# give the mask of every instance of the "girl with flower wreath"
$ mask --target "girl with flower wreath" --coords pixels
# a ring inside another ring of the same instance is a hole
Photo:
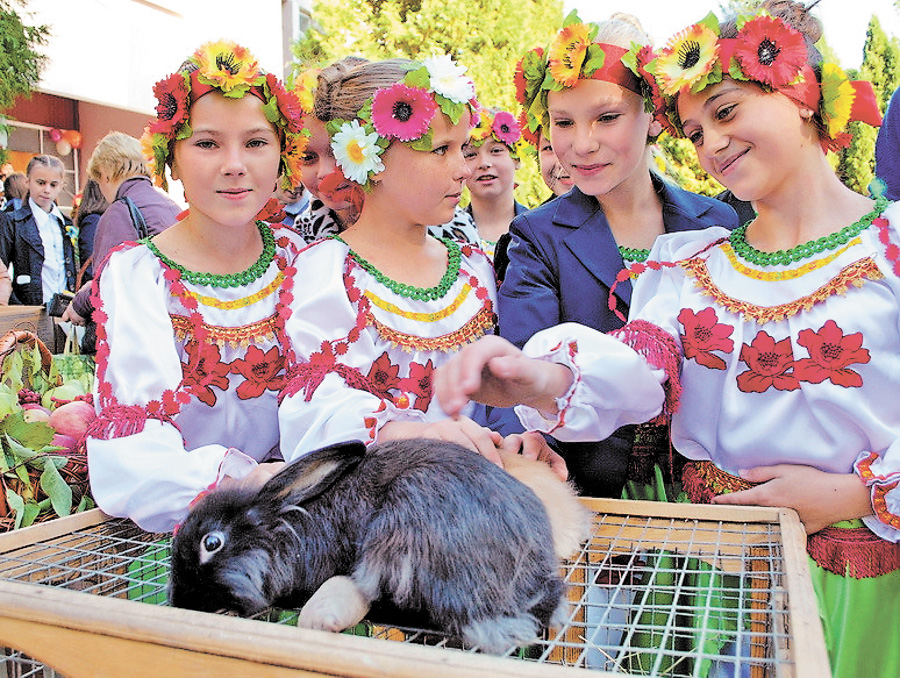
[[[360,198],[360,217],[341,233],[313,243],[299,255],[295,266],[316,283],[295,299],[286,328],[299,362],[287,381],[280,416],[283,446],[294,457],[331,443],[354,439],[370,442],[407,437],[429,437],[455,441],[499,463],[498,447],[525,445],[527,454],[550,453],[540,435],[505,440],[467,418],[449,420],[432,394],[432,373],[451,353],[493,329],[495,289],[491,261],[481,250],[450,238],[437,239],[430,234],[426,225],[447,221],[457,207],[469,172],[462,150],[475,117],[475,85],[447,55],[418,62],[398,59],[362,64],[350,71],[342,82],[317,88],[315,108],[329,111],[332,118],[327,127],[342,180],[352,182]]]
[[[299,101],[274,75],[265,73],[248,50],[230,41],[203,44],[175,73],[156,84],[157,112],[142,140],[152,160],[152,174],[164,184],[166,168],[182,182],[189,210],[176,224],[151,238],[118,246],[111,252],[93,289],[98,345],[97,417],[88,430],[87,449],[93,496],[107,514],[128,517],[148,531],[169,531],[184,518],[192,501],[210,487],[263,482],[280,465],[260,463],[280,459],[277,397],[292,357],[283,330],[293,295],[294,257],[304,243],[290,228],[257,220],[281,176],[284,186],[299,184],[299,157],[304,148]]]
[[[472,347],[439,380],[438,395],[452,413],[468,395],[496,404],[525,403],[518,413],[528,423],[568,439],[592,438],[624,423],[671,417],[673,445],[689,459],[682,482],[690,501],[791,507],[806,527],[812,577],[834,676],[900,676],[900,407],[894,395],[900,376],[900,213],[898,207],[854,193],[838,181],[824,152],[847,142],[846,125],[853,119],[877,126],[881,119],[870,83],[850,81],[837,65],[823,62],[813,46],[822,29],[799,2],[771,2],[757,14],[719,24],[713,14],[674,37],[653,63],[673,126],[694,143],[702,167],[741,199],[751,201],[759,217],[732,233],[719,229],[660,238],[648,263],[633,267],[622,278],[638,275],[628,325],[607,336],[570,323],[536,335],[521,352],[497,339]],[[492,376],[479,379],[486,365]]]
[[[536,146],[539,132],[549,135],[554,152],[576,186],[565,195],[517,217],[510,226],[509,261],[498,295],[500,335],[520,347],[536,332],[563,322],[578,322],[603,332],[620,328],[624,322],[598,298],[606,300],[620,270],[630,262],[644,259],[657,236],[666,233],[700,229],[716,225],[731,228],[738,224],[733,209],[715,200],[682,190],[651,172],[650,141],[660,133],[665,118],[652,115],[655,90],[642,68],[652,56],[649,40],[634,17],[620,13],[599,24],[581,23],[575,11],[569,15],[547,51],[539,47],[527,52],[516,68],[516,94],[523,107],[522,127],[526,140]],[[572,479],[588,496],[621,497],[636,436],[635,426],[626,426],[595,442],[581,443],[554,442],[568,463]],[[646,426],[640,431],[639,452],[644,458],[667,448],[664,428]],[[505,434],[524,430],[512,411],[489,410],[488,425]],[[627,280],[615,290],[616,310],[626,315],[631,299],[631,285]]]
[[[303,119],[308,138],[308,144],[301,161],[301,180],[314,196],[308,206],[297,218],[295,227],[307,242],[342,232],[358,218],[362,197],[359,187],[352,184],[338,171],[331,145],[331,137],[326,129],[326,124],[335,118],[336,113],[326,102],[331,101],[330,89],[344,87],[346,82],[352,82],[351,71],[357,66],[368,61],[363,58],[349,55],[321,69],[308,69],[295,81],[294,90],[302,101],[308,102],[307,109],[313,112]],[[428,227],[435,237],[448,237],[473,244],[479,244],[478,233],[474,221],[466,211],[457,207],[449,223]],[[322,96],[314,96],[318,89],[322,89]]]
[[[519,158],[517,146],[522,136],[519,124],[511,113],[497,108],[483,108],[479,111],[480,123],[472,129],[469,139],[463,150],[471,174],[466,183],[471,199],[467,210],[472,217],[478,230],[481,249],[493,260],[498,241],[509,229],[512,218],[528,210],[514,199],[515,173],[519,167]]]

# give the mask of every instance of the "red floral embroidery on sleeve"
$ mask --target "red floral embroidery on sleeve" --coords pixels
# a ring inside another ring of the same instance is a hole
[[[253,399],[262,395],[265,390],[279,391],[283,388],[285,379],[283,373],[285,361],[284,356],[280,354],[278,346],[272,346],[268,351],[264,352],[256,346],[250,346],[244,358],[235,360],[230,363],[230,372],[243,376],[245,380],[236,388],[236,395],[243,400]]]
[[[810,357],[798,360],[795,365],[794,373],[799,380],[817,384],[829,379],[833,384],[849,388],[858,388],[864,384],[860,374],[847,367],[853,364],[864,364],[870,361],[869,350],[861,348],[863,338],[861,332],[845,335],[833,320],[828,320],[817,332],[810,329],[805,329],[799,332],[797,343],[808,349]]]
[[[685,359],[694,359],[699,364],[712,369],[723,370],[727,367],[725,361],[712,353],[713,351],[732,352],[734,347],[733,340],[728,337],[735,331],[733,327],[718,322],[717,314],[712,307],[708,307],[695,314],[691,309],[685,308],[679,313],[678,318],[684,329],[684,334],[680,336]]]
[[[750,344],[743,344],[739,358],[750,368],[737,376],[738,387],[742,392],[761,393],[772,387],[782,391],[796,390],[799,386],[797,378],[792,374],[787,374],[794,364],[790,337],[777,342],[768,333],[760,331]]]
[[[392,364],[388,353],[385,351],[372,365],[367,376],[367,380],[375,391],[386,395],[391,390],[400,388],[399,365]]]
[[[221,390],[227,390],[229,384],[227,376],[230,370],[230,365],[221,362],[220,352],[217,346],[209,344],[190,341],[184,346],[189,361],[183,364],[183,386],[205,404],[209,406],[214,406],[217,399],[211,387],[215,386]]]
[[[433,379],[434,365],[432,360],[428,360],[427,364],[423,365],[414,362],[410,364],[410,371],[409,376],[400,380],[400,388],[417,396],[413,407],[423,412],[427,411],[433,396]]]

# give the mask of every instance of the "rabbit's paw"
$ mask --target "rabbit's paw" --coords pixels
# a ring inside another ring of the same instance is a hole
[[[300,627],[334,632],[338,632],[356,624],[363,619],[369,609],[369,602],[362,595],[353,580],[344,576],[335,576],[325,581],[302,608],[299,614],[298,623]]]

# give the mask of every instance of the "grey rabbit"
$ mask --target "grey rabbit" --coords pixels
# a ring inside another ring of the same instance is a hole
[[[231,611],[248,617],[270,607],[301,607],[300,626],[338,631],[358,623],[373,605],[400,624],[442,630],[485,652],[500,653],[533,641],[542,629],[564,623],[568,610],[557,551],[573,549],[584,536],[587,515],[568,485],[554,478],[545,463],[521,459],[512,473],[523,478],[522,465],[531,464],[543,483],[553,487],[543,501],[566,506],[567,516],[555,516],[553,529],[544,504],[533,491],[485,458],[453,443],[420,438],[366,446],[355,441],[319,449],[289,464],[259,490],[225,489],[212,492],[197,503],[174,536],[169,601],[174,606],[207,611]]]

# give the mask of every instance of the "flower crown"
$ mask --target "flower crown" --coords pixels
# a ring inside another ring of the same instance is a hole
[[[581,79],[593,79],[611,82],[635,93],[644,99],[646,111],[654,113],[658,110],[655,100],[655,79],[644,68],[655,56],[650,47],[635,43],[628,49],[616,45],[594,42],[600,28],[597,24],[580,22],[577,12],[573,10],[565,19],[562,27],[546,52],[541,46],[528,51],[518,63],[515,72],[516,97],[524,109],[518,120],[527,141],[536,147],[539,130],[550,126],[547,99],[549,92],[562,90],[576,86]]]
[[[871,84],[866,81],[851,81],[837,64],[822,63],[819,76],[809,64],[806,42],[803,34],[778,17],[774,17],[764,11],[754,16],[740,16],[736,19],[737,33],[736,38],[720,38],[720,24],[712,12],[699,22],[673,36],[664,49],[660,50],[654,63],[647,65],[647,69],[654,73],[663,96],[662,104],[674,130],[683,135],[675,104],[677,95],[684,92],[698,93],[728,77],[734,80],[756,82],[769,91],[779,91],[800,104],[818,113],[822,121],[820,136],[832,151],[848,144],[851,136],[843,131],[852,119],[876,126],[881,125],[881,117]]]
[[[368,189],[372,177],[385,169],[381,157],[390,144],[395,139],[418,151],[432,151],[432,121],[439,109],[455,126],[467,109],[470,113],[472,124],[477,124],[478,118],[474,84],[465,74],[466,68],[454,63],[449,54],[426,59],[420,64],[413,64],[403,80],[378,90],[360,110],[356,119],[350,121],[338,119],[326,122],[336,163],[346,178]]]
[[[249,50],[231,41],[222,40],[204,44],[174,73],[156,83],[153,90],[158,102],[156,108],[157,116],[145,129],[141,142],[150,170],[158,185],[167,189],[165,167],[171,164],[175,141],[189,138],[193,133],[189,120],[192,103],[210,91],[218,91],[225,97],[238,99],[249,93],[261,99],[265,116],[282,134],[281,171],[283,188],[293,188],[300,184],[301,157],[306,148],[308,134],[302,128],[301,117],[305,109],[295,93],[287,91],[277,77],[262,70]]]
[[[476,148],[481,147],[489,137],[498,142],[506,145],[512,157],[518,160],[518,149],[522,136],[522,131],[519,123],[513,114],[503,110],[484,108],[479,108],[480,119],[477,125],[473,127],[470,133],[468,144]]]

